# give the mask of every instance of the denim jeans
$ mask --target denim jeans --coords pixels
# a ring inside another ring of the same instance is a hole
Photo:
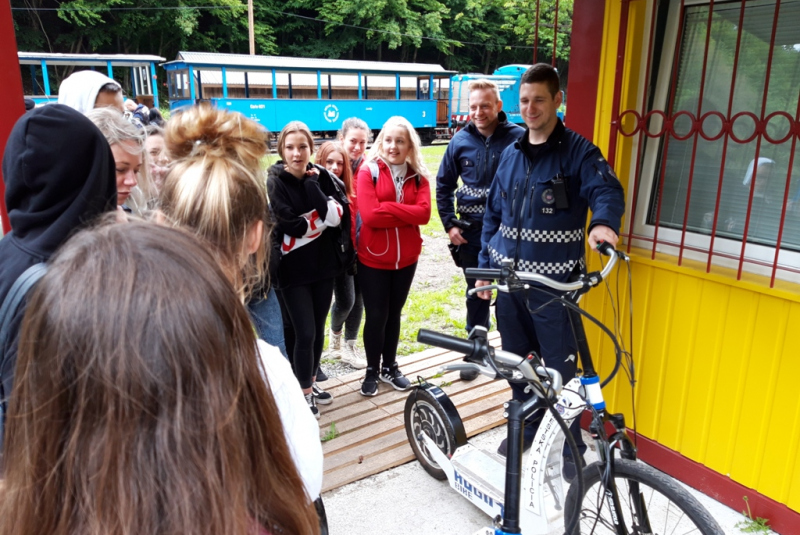
[[[289,358],[285,347],[284,330],[280,306],[274,289],[270,288],[267,294],[266,298],[260,297],[255,297],[246,305],[250,314],[257,333],[258,337],[269,344],[279,348],[284,357]]]

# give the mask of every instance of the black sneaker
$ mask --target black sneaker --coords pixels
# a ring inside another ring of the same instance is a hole
[[[577,474],[576,466],[573,457],[568,454],[563,456],[562,469],[562,476],[564,480],[568,483],[570,483],[576,478]],[[586,463],[583,457],[583,455],[579,455],[579,459],[581,468],[582,469],[586,467]]]
[[[477,370],[463,370],[459,372],[460,379],[464,381],[470,381],[474,380],[478,377],[479,373]]]
[[[398,364],[394,363],[389,367],[383,367],[381,371],[380,378],[381,381],[391,384],[397,391],[404,391],[410,389],[412,385],[408,379],[400,372]]]
[[[312,385],[312,393],[316,400],[317,404],[327,405],[332,403],[333,397],[330,393],[320,388],[315,381]]]
[[[307,403],[312,413],[316,419],[320,419],[320,414],[316,404],[316,398],[312,391],[304,395]]]
[[[497,453],[504,458],[507,457],[507,450],[508,446],[507,442],[507,438],[504,438],[497,449]],[[523,439],[523,453],[527,451],[531,448],[533,440],[529,440]]]
[[[329,378],[325,373],[321,366],[320,366],[317,371],[316,378],[316,382],[323,382],[328,380]]]
[[[366,376],[362,382],[361,391],[360,391],[363,396],[367,396],[371,397],[376,395],[378,391],[378,380],[379,376],[377,371],[370,367],[366,367]]]

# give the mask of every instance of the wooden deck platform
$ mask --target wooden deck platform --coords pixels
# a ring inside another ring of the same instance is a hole
[[[324,459],[323,493],[415,459],[405,433],[403,412],[408,392],[398,392],[386,384],[380,382],[378,395],[371,398],[360,396],[360,382],[364,374],[360,371],[330,379],[323,385],[334,397],[333,405],[321,406],[320,431],[322,436],[327,435],[333,422],[338,436],[323,443]],[[510,389],[505,381],[492,381],[482,375],[472,382],[460,381],[458,372],[449,372],[443,376],[428,381],[444,389],[458,409],[469,437],[505,423],[501,409],[502,403],[511,397]],[[447,363],[461,360],[462,355],[437,348],[433,348],[398,360],[404,374],[414,382],[418,376],[429,378],[437,373],[438,368]],[[491,345],[499,345],[499,334],[495,331],[489,335]]]

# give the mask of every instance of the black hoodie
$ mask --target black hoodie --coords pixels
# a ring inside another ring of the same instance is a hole
[[[58,248],[80,226],[105,211],[114,210],[116,205],[116,182],[114,158],[108,143],[97,127],[82,114],[64,105],[52,104],[32,110],[19,119],[13,128],[5,149],[2,166],[6,191],[5,198],[12,230],[0,240],[0,304],[4,299],[17,278],[31,265],[48,260]],[[19,310],[13,321],[0,367],[2,375],[2,393],[6,398],[10,395],[16,358],[16,351],[23,310]]]

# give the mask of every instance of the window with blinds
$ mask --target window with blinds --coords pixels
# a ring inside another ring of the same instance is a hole
[[[658,141],[653,186],[650,190],[645,223],[659,227],[775,248],[780,235],[780,249],[800,251],[800,149],[798,121],[800,110],[800,0],[757,0],[744,2],[737,1],[685,7],[678,36],[679,42],[670,80],[658,82],[670,84],[667,101],[665,133]]]

